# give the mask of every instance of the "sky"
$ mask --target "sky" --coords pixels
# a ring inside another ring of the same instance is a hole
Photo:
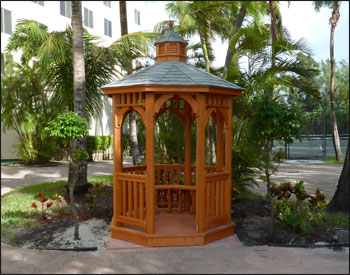
[[[282,23],[288,30],[295,41],[303,37],[307,41],[309,46],[312,50],[314,59],[317,61],[326,60],[330,55],[329,49],[330,39],[330,32],[329,19],[331,16],[331,9],[323,8],[317,14],[315,11],[311,1],[291,1],[288,9],[288,1],[280,1],[280,8],[282,15]],[[344,59],[349,63],[349,1],[342,1],[340,9],[340,17],[335,32],[335,59],[337,62]],[[155,24],[164,20],[170,20],[165,8],[167,1],[144,1],[144,7],[151,8],[154,12],[143,15],[146,29],[152,31]],[[227,43],[222,44],[219,38],[213,44],[216,59],[213,66],[223,66],[227,49]]]

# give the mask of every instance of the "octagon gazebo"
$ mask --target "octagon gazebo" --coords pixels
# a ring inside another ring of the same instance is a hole
[[[231,83],[196,68],[186,63],[187,57],[186,48],[187,42],[171,29],[173,25],[169,24],[169,29],[156,43],[156,63],[122,79],[101,87],[105,94],[113,99],[114,153],[113,219],[110,227],[112,237],[146,246],[171,246],[202,245],[234,234],[234,224],[231,219],[231,167],[232,97],[240,96],[243,89]],[[185,164],[155,164],[155,147],[154,136],[156,119],[166,111],[170,111],[179,118],[185,128]],[[132,110],[136,111],[141,117],[146,129],[146,165],[123,167],[122,126],[126,115]],[[217,131],[216,166],[205,166],[205,128],[210,116],[214,119]],[[191,165],[191,126],[197,118],[196,141],[196,165]]]

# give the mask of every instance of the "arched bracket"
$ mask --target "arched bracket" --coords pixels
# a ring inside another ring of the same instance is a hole
[[[193,113],[196,114],[198,113],[198,105],[196,100],[190,95],[179,94],[178,96],[186,101],[191,107]]]
[[[145,110],[141,107],[134,107],[126,106],[128,107],[123,107],[119,109],[119,110],[116,114],[116,123],[115,127],[119,129],[122,125],[125,118],[128,113],[134,110],[134,111],[138,113],[141,118],[143,122],[144,125],[145,123]]]
[[[161,95],[156,101],[154,107],[155,105],[155,114],[157,114],[160,110],[160,109],[165,102],[174,96],[175,95],[169,94],[164,94],[166,95]]]
[[[178,117],[182,124],[184,125],[185,121],[185,116],[180,112],[176,109],[168,108],[170,109],[166,108],[161,108],[157,114],[156,113],[155,119],[157,120],[159,116],[161,116],[163,114],[168,110],[172,113],[177,117]]]

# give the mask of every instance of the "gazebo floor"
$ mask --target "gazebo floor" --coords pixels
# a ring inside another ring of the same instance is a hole
[[[203,245],[234,234],[234,223],[227,224],[211,228],[202,233],[197,233],[195,230],[195,223],[196,215],[185,212],[180,213],[175,210],[169,214],[166,209],[159,209],[159,212],[155,216],[155,234],[148,234],[141,230],[131,226],[115,226],[111,225],[112,238],[114,238],[134,243],[145,246],[155,247],[172,246],[192,246]]]

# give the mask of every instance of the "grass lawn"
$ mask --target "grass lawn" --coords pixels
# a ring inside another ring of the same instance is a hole
[[[345,162],[343,161],[337,161],[335,157],[331,157],[333,158],[326,158],[322,160],[326,163],[331,163],[342,164]]]
[[[56,193],[58,195],[63,195],[66,191],[64,187],[67,183],[66,179],[61,181],[49,182],[45,182],[40,184],[28,186],[14,190],[1,197],[1,235],[6,236],[11,239],[12,231],[18,228],[30,228],[34,225],[38,224],[39,218],[41,214],[41,203],[37,200],[35,196],[39,192],[46,196],[50,201]],[[94,184],[112,185],[113,181],[113,175],[108,176],[102,176],[88,177],[88,182]],[[53,213],[57,212],[59,208],[55,203],[50,209]],[[39,208],[34,209],[31,206],[34,200]],[[69,206],[65,206],[63,211],[70,212]]]

